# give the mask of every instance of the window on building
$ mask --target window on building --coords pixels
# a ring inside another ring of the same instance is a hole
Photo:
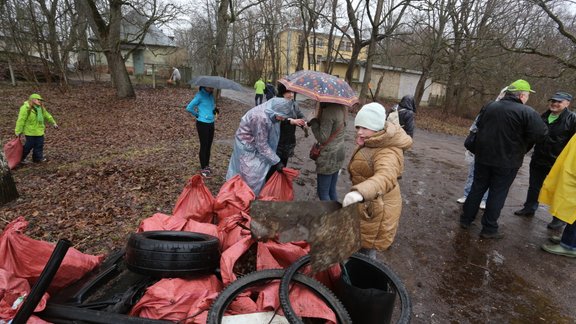
[[[309,39],[309,43],[312,44],[314,44],[316,48],[322,48],[324,45],[324,39],[320,38],[318,38],[314,39],[314,37],[310,37]]]
[[[348,41],[343,41],[339,43],[341,44],[340,45],[339,50],[342,51],[348,51],[348,52],[352,51],[352,43]]]

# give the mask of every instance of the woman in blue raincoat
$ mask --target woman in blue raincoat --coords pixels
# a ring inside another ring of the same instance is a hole
[[[294,93],[290,91],[286,91],[283,97],[275,97],[268,101],[249,110],[241,119],[239,127],[235,134],[235,141],[233,153],[231,157],[226,177],[227,181],[238,173],[257,196],[265,182],[266,174],[272,166],[281,173],[284,166],[276,153],[280,134],[280,123],[281,121],[294,115],[293,100]]]

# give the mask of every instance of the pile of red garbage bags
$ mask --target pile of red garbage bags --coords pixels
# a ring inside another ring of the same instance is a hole
[[[159,230],[188,231],[212,235],[219,238],[221,253],[220,268],[222,281],[215,274],[192,278],[166,278],[149,287],[145,294],[131,310],[130,316],[176,321],[183,323],[205,323],[210,306],[221,290],[237,278],[233,270],[236,262],[256,244],[256,270],[285,268],[302,256],[308,254],[310,247],[305,241],[284,243],[274,241],[260,242],[253,240],[249,230],[250,224],[249,205],[257,197],[238,175],[226,182],[215,198],[205,185],[200,174],[189,179],[173,210],[173,215],[158,213],[142,221],[136,232]],[[38,277],[55,245],[30,239],[20,233],[28,224],[21,218],[8,225],[0,239],[0,255],[9,256],[0,260],[0,279],[1,287],[8,287],[6,291],[0,290],[0,320],[12,318],[18,309],[13,307],[15,299],[29,291],[29,285]],[[243,314],[278,310],[282,314],[278,294],[278,283],[272,283],[265,287],[260,286],[240,294],[226,311],[226,315]],[[50,288],[63,287],[77,280],[100,263],[104,256],[90,256],[71,249],[66,256]],[[291,291],[290,300],[300,316],[324,319],[328,323],[336,323],[335,315],[325,303],[311,291],[297,287]],[[299,172],[287,167],[283,173],[275,173],[262,190],[258,199],[284,201],[293,200],[293,180]],[[314,277],[329,287],[340,275],[340,266],[336,266],[317,274]],[[39,258],[38,248],[30,248],[36,244],[45,248],[45,257]],[[45,306],[48,297],[47,293],[35,311],[41,311]],[[36,316],[37,323],[46,323]]]
[[[33,285],[38,279],[49,259],[56,245],[32,239],[23,234],[29,223],[23,217],[19,217],[8,224],[0,236],[0,322],[12,319],[18,311],[24,299],[29,293]],[[84,254],[70,247],[47,291],[43,296],[34,311],[39,312],[44,309],[51,293],[63,288],[78,280],[99,265],[104,258],[104,255],[96,256]],[[27,324],[48,323],[35,316],[31,316]]]

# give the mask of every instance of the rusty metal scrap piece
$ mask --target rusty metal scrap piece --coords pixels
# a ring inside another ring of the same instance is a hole
[[[309,201],[285,202],[256,200],[251,203],[250,209],[251,223],[251,233],[257,240],[277,239],[281,242],[287,242],[305,240],[311,245],[311,263],[313,271],[321,271],[347,258],[360,248],[360,228],[356,205],[352,205],[342,209],[340,203],[333,201]]]

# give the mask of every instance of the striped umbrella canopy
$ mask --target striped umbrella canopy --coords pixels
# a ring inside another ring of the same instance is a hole
[[[352,106],[359,102],[355,92],[344,80],[332,75],[323,72],[306,70],[302,70],[291,74],[279,80],[288,90],[298,93],[313,99],[319,102],[335,103],[347,106]]]

